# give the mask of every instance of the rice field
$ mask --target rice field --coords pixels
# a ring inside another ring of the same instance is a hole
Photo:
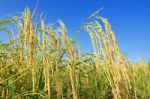
[[[15,16],[7,20],[0,21],[0,31],[14,35],[15,39],[11,39],[6,43],[0,43],[0,99],[150,99],[150,61],[146,64],[141,61],[137,61],[136,63],[132,63],[128,58],[123,55],[119,49],[116,38],[107,19],[98,15],[99,11],[97,11],[88,17],[86,20],[76,33],[74,33],[73,37],[68,37],[68,32],[66,27],[62,20],[58,20],[55,24],[45,24],[44,18],[40,17],[36,22],[33,21],[34,15],[29,9],[25,9],[21,16]],[[82,30],[88,33],[90,37],[92,53],[87,53],[82,51],[80,44],[75,42],[78,35]],[[8,31],[12,26],[14,31]],[[5,25],[8,25],[11,24],[10,26],[5,28]]]

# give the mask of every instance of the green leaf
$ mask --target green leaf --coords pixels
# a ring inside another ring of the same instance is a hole
[[[14,43],[14,41],[10,41],[10,42],[5,44],[1,43],[0,44],[0,49],[2,49],[6,48],[10,45]]]
[[[0,28],[0,31],[8,31],[7,28]]]
[[[8,85],[10,84],[10,86],[8,86],[8,92],[9,96],[10,99],[14,99],[14,93],[15,95],[14,88],[14,87],[11,83],[12,83],[12,79],[9,79],[8,81]]]
[[[16,19],[12,18],[13,19],[5,20],[0,22],[0,26],[1,26],[12,23],[13,22],[18,21]]]

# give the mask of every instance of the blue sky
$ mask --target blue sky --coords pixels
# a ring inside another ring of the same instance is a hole
[[[58,20],[56,19],[62,19],[66,25],[68,29],[69,33],[69,36],[73,36],[72,35],[78,28],[87,17],[93,12],[100,8],[104,7],[100,15],[107,18],[111,24],[112,26],[113,31],[114,31],[118,41],[121,51],[127,55],[130,59],[134,60],[139,58],[140,57],[144,59],[145,60],[147,60],[150,55],[150,4],[150,0],[40,0],[40,3],[38,7],[37,14],[44,13],[45,19],[46,19],[46,23],[52,23],[56,21]],[[24,8],[28,6],[31,10],[33,10],[37,1],[38,0],[0,0],[0,18],[9,14],[15,13],[16,12],[20,12],[24,11]],[[82,34],[82,32],[78,35],[78,39],[86,52],[90,49],[88,38],[89,39],[87,34],[83,32]],[[0,36],[0,40],[5,40],[4,35],[3,37],[1,33]]]

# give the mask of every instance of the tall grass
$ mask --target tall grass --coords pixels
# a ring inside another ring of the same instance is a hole
[[[30,9],[26,9],[22,14],[22,16],[16,17],[16,19],[0,22],[0,26],[8,24],[11,22],[14,22],[15,32],[17,32],[16,38],[18,39],[12,40],[5,44],[0,42],[0,98],[3,99],[69,99],[150,99],[150,73],[149,64],[144,64],[141,60],[136,63],[132,63],[123,56],[119,49],[115,36],[107,19],[99,16],[97,12],[91,15],[80,29],[85,30],[89,35],[91,41],[92,47],[91,46],[92,52],[89,54],[83,53],[78,45],[79,44],[74,43],[75,37],[69,39],[67,29],[64,23],[60,20],[58,20],[56,25],[46,25],[42,17],[37,23],[33,22],[33,18],[29,10]]]

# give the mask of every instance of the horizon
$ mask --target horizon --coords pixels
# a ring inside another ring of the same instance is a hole
[[[69,36],[71,37],[76,30],[81,26],[83,21],[92,13],[96,11],[96,10],[104,7],[104,9],[100,12],[100,16],[104,17],[108,19],[112,26],[112,29],[115,33],[120,50],[128,56],[130,60],[134,61],[138,59],[140,57],[146,62],[148,59],[150,55],[150,46],[146,43],[150,42],[150,30],[149,26],[150,22],[150,12],[150,8],[148,4],[150,1],[146,0],[125,0],[127,1],[119,0],[112,1],[102,0],[91,0],[94,2],[86,1],[73,0],[69,1],[65,0],[67,2],[59,1],[61,0],[50,1],[44,0],[42,1],[40,0],[36,13],[36,15],[43,13],[46,23],[53,23],[57,21],[57,19],[61,19],[65,23],[68,30]],[[24,10],[27,6],[33,11],[37,2],[38,1],[31,1],[21,0],[23,1],[14,0],[10,1],[6,0],[2,2],[1,1],[0,8],[0,18],[4,18],[2,17],[16,12],[23,12]],[[90,41],[88,36],[85,32],[81,32],[78,36],[78,40],[83,48],[87,47],[84,49],[86,52],[90,51]],[[4,36],[4,34],[0,34],[0,41],[5,41],[6,39]],[[6,5],[7,2],[11,2],[10,3]],[[15,4],[19,3],[17,6]],[[46,3],[49,2],[50,4]]]

